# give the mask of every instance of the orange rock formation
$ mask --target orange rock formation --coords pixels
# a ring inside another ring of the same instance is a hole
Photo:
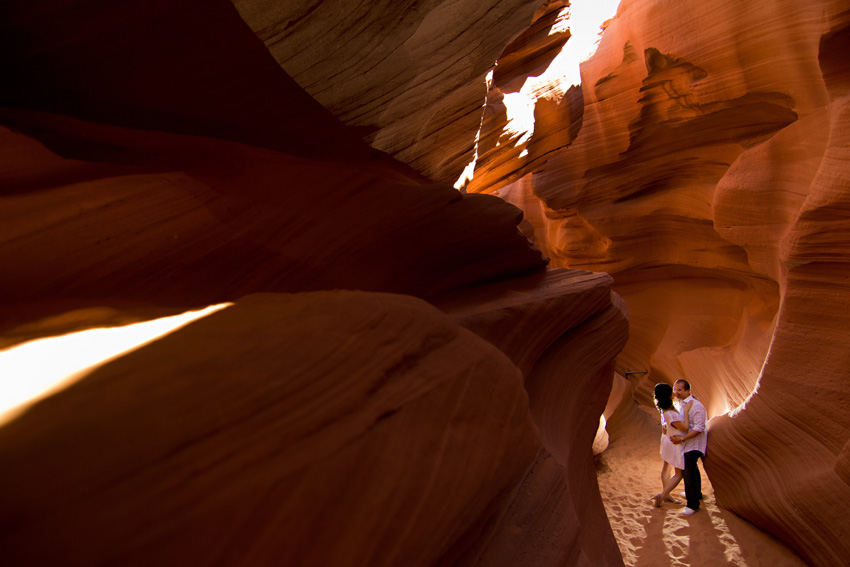
[[[850,564],[850,534],[843,507],[850,494],[849,324],[842,312],[848,285],[850,7],[846,0],[699,3],[693,0],[624,0],[576,84],[538,88],[532,131],[521,133],[507,106],[576,36],[562,26],[567,1],[333,2],[9,0],[0,5],[0,200],[0,346],[98,325],[117,325],[229,300],[235,305],[106,365],[0,428],[0,547],[19,564],[306,564],[621,565],[596,484],[591,448],[603,410],[614,435],[635,399],[648,404],[652,383],[687,377],[714,417],[711,426],[707,467],[718,503],[785,541],[812,564]],[[463,194],[449,187],[476,151],[477,166]]]
[[[494,522],[494,534],[475,542],[457,561],[461,564],[517,566],[554,565],[567,561],[591,565],[614,565],[623,563],[608,524],[595,479],[592,445],[607,398],[600,397],[601,392],[609,393],[615,358],[627,339],[628,323],[625,305],[610,291],[611,279],[606,275],[570,270],[552,270],[542,280],[539,276],[446,294],[434,301],[460,323],[503,350],[524,374],[531,414],[540,431],[541,446],[536,459],[510,500],[505,502]]]
[[[526,28],[537,4],[523,0],[495,2],[426,2],[419,0],[383,1],[378,4],[335,0],[329,2],[256,0],[233,0],[236,7],[279,64],[308,93],[344,123],[360,130],[373,147],[390,154],[436,181],[453,183],[472,157],[475,132],[481,120],[480,107],[487,90],[483,79],[507,43]]]
[[[850,431],[846,351],[850,340],[840,306],[847,287],[846,201],[849,190],[846,134],[848,67],[846,55],[850,6],[846,2],[715,4],[624,0],[607,27],[595,55],[581,65],[581,95],[547,96],[536,103],[534,130],[518,160],[504,158],[518,154],[506,123],[484,121],[481,139],[501,140],[501,145],[488,148],[467,190],[497,194],[523,209],[530,224],[526,231],[557,266],[609,272],[630,310],[630,339],[618,361],[617,371],[648,369],[650,374],[631,376],[633,395],[649,404],[652,383],[688,378],[714,417],[747,403],[742,409],[711,424],[707,468],[720,503],[786,541],[813,564],[842,564],[850,561],[844,505],[850,494],[845,464]],[[558,147],[548,147],[553,129],[562,133]],[[505,84],[523,79],[525,71],[518,68]],[[562,105],[570,111],[551,115],[551,109]],[[495,79],[489,100],[503,85]],[[583,108],[575,112],[575,100],[583,100]]]
[[[626,316],[607,276],[571,271],[544,272],[545,260],[517,229],[520,211],[494,196],[461,194],[362,142],[360,130],[342,124],[287,75],[229,2],[144,2],[108,6],[86,1],[4,3],[0,26],[9,88],[0,95],[2,166],[0,325],[3,347],[86,328],[125,324],[228,300],[236,304],[93,371],[67,389],[51,395],[1,427],[0,546],[16,565],[169,564],[374,564],[495,563],[514,566],[520,556],[555,562],[581,555],[600,565],[621,562],[593,477],[591,444],[609,391],[612,362],[626,340]],[[488,23],[466,34],[490,34],[491,59],[529,23],[534,6],[494,7]],[[413,74],[402,87],[402,113],[379,125],[394,143],[408,143],[417,126],[411,85],[425,78]],[[422,6],[418,29],[428,33],[418,49],[440,51],[442,11]],[[451,63],[437,81],[439,89],[458,89],[458,79],[484,91],[482,55],[465,77]],[[426,137],[414,150],[456,178],[464,151],[450,150],[455,166],[431,149],[439,140]],[[451,123],[451,112],[469,112],[469,93],[426,110],[424,116]],[[477,118],[461,129],[456,146],[473,147]],[[459,26],[486,8],[469,5],[455,14]],[[412,295],[443,302],[452,319]],[[410,157],[410,164],[441,179],[443,174]]]
[[[236,304],[100,369],[75,386],[46,400],[0,431],[5,466],[2,471],[4,560],[14,565],[175,564],[210,565],[367,565],[434,564],[521,478],[536,451],[537,437],[518,369],[502,353],[422,301],[408,296],[337,291],[285,295],[267,294],[242,297]]]

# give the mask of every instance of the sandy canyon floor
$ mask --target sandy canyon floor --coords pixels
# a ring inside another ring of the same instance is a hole
[[[630,567],[673,567],[688,566],[805,567],[805,562],[784,544],[738,516],[717,506],[713,489],[705,472],[701,471],[705,501],[699,512],[689,517],[679,515],[685,504],[666,503],[660,508],[654,508],[649,498],[660,491],[662,462],[659,455],[660,427],[650,416],[636,409],[634,419],[611,438],[609,448],[599,457],[597,472],[602,498],[626,565]],[[680,493],[685,489],[682,482],[673,493],[674,498],[681,501]]]

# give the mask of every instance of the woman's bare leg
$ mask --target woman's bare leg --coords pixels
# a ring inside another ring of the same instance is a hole
[[[661,473],[662,491],[663,491],[665,487],[667,482],[671,475],[670,471],[671,465],[665,461],[663,461],[663,465]]]
[[[665,461],[663,461],[663,465],[661,473],[662,488],[662,492],[657,494],[651,498],[653,502],[655,507],[660,507],[667,495],[663,492],[670,478],[670,473],[671,465]]]
[[[675,468],[675,472],[673,476],[671,476],[665,484],[663,492],[660,495],[662,501],[668,498],[670,493],[672,492],[681,481],[683,476],[683,472],[681,469]]]

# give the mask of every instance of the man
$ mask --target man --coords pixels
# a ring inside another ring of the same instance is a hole
[[[697,400],[691,395],[689,383],[685,380],[677,380],[674,386],[674,395],[682,405],[693,402],[689,412],[689,431],[683,435],[676,435],[671,437],[671,441],[675,444],[683,443],[684,463],[683,477],[685,486],[685,495],[687,502],[687,507],[682,511],[682,515],[693,515],[698,509],[702,498],[700,473],[698,467],[698,459],[705,456],[707,446],[706,423],[706,410],[702,403]]]

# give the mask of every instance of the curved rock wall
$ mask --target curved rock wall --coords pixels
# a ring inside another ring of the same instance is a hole
[[[840,297],[847,295],[846,199],[850,189],[847,179],[846,108],[850,73],[846,56],[850,5],[839,0],[802,4],[778,0],[747,4],[624,0],[610,22],[594,56],[581,65],[582,96],[547,97],[536,104],[534,129],[526,144],[529,161],[509,162],[498,157],[516,153],[503,120],[486,123],[480,139],[502,139],[476,170],[468,191],[498,194],[524,210],[529,224],[525,229],[555,265],[613,274],[615,290],[629,305],[630,337],[617,365],[618,372],[648,369],[650,374],[630,376],[636,398],[650,404],[652,384],[687,377],[714,417],[749,401],[736,417],[712,422],[707,466],[720,503],[789,542],[814,565],[850,562],[840,503],[850,496],[844,464],[848,438],[846,344]],[[561,122],[562,147],[535,157],[535,142],[551,139],[552,124]],[[545,112],[554,104],[572,105],[583,99],[583,110],[547,120]],[[496,172],[491,163],[515,164]]]
[[[623,562],[603,507],[596,479],[592,446],[611,386],[615,358],[628,337],[628,316],[622,300],[611,292],[609,275],[571,270],[550,270],[543,278],[536,276],[470,290],[454,292],[435,298],[435,302],[461,324],[501,349],[524,373],[531,414],[540,432],[541,447],[534,463],[488,527],[484,537],[466,543],[466,548],[458,550],[457,564],[523,566],[576,564],[591,565],[619,565]]]
[[[15,315],[21,304],[49,301],[88,305],[106,300],[145,301],[185,307],[233,299],[246,293],[349,287],[423,295],[493,277],[540,269],[545,263],[516,230],[519,212],[495,198],[464,197],[448,186],[436,185],[402,164],[370,148],[318,104],[283,72],[229,2],[192,3],[132,2],[105,10],[94,2],[4,2],[0,27],[10,55],[1,64],[8,87],[0,96],[3,146],[9,150],[3,171],[2,260],[7,275],[0,284],[6,319],[26,319]],[[205,13],[204,26],[196,26],[195,13]],[[468,213],[481,221],[468,223]]]
[[[407,53],[358,88],[389,87],[396,105],[373,137],[414,149],[409,166],[363,143],[364,130],[344,125],[289,77],[229,1],[129,2],[108,5],[94,0],[14,0],[0,5],[1,71],[5,82],[0,97],[0,343],[5,347],[88,328],[118,326],[224,301],[236,304],[91,371],[70,387],[36,402],[0,429],[0,494],[3,556],[17,565],[169,564],[418,565],[449,564],[560,565],[575,559],[598,566],[622,563],[594,482],[591,444],[607,397],[614,358],[626,340],[626,315],[607,275],[568,270],[544,271],[546,261],[518,230],[519,210],[492,195],[465,195],[419,174],[432,166],[441,178],[458,163],[458,131],[470,148],[478,125],[453,120],[483,103],[483,90],[473,106],[469,83],[483,89],[484,53],[497,52],[527,25],[536,5],[469,2],[403,4],[408,47],[429,61],[397,84],[382,85],[381,78],[411,62]],[[363,13],[376,18],[354,44],[383,29],[392,37],[397,5]],[[443,26],[448,9],[453,27],[481,14],[469,32]],[[440,304],[447,316],[412,295]],[[318,34],[307,13],[300,22]]]
[[[40,403],[0,431],[2,510],[4,560],[14,565],[179,564],[206,565],[433,565],[498,499],[521,479],[537,449],[537,430],[530,415],[520,372],[502,353],[422,301],[408,296],[341,291],[294,294],[261,294],[239,299],[234,305],[101,368],[76,385]]]
[[[828,136],[822,159],[810,185],[808,194],[778,250],[785,272],[785,291],[776,330],[757,390],[735,417],[723,419],[711,428],[713,442],[724,450],[707,464],[709,473],[723,480],[723,491],[718,493],[718,501],[759,524],[793,545],[815,564],[838,564],[850,561],[849,530],[844,502],[850,495],[850,419],[848,415],[848,370],[850,363],[846,291],[850,270],[848,231],[850,207],[850,98],[845,87],[848,75],[838,78],[829,73],[836,43],[846,48],[850,27],[845,26],[825,36],[821,44],[821,61],[832,99],[828,107]],[[770,514],[764,510],[770,502]]]
[[[493,197],[463,196],[448,186],[422,184],[379,162],[344,163],[305,158],[227,141],[102,126],[55,115],[9,110],[0,112],[7,123],[38,137],[69,158],[58,155],[31,137],[6,129],[0,135],[28,166],[23,171],[16,162],[1,174],[8,191],[0,217],[4,226],[0,256],[9,273],[1,284],[7,319],[13,319],[21,304],[49,300],[86,305],[104,300],[149,302],[186,307],[225,301],[251,291],[298,291],[342,286],[422,295],[488,278],[542,268],[544,261],[517,231],[518,211]],[[469,214],[481,220],[471,231],[468,225]]]
[[[348,126],[356,127],[373,147],[390,154],[436,181],[453,183],[472,158],[475,135],[481,121],[480,110],[486,95],[485,76],[507,43],[527,28],[538,3],[521,0],[494,2],[464,2],[440,0],[385,1],[364,3],[349,0],[315,1],[233,0],[234,5],[284,70],[317,101]]]
[[[534,107],[535,128],[526,138],[510,122],[505,100],[548,64],[571,35],[557,26],[566,2],[404,2],[362,6],[343,1],[283,4],[250,0],[103,3],[95,0],[10,0],[1,5],[0,178],[1,345],[106,321],[112,324],[264,292],[357,289],[427,296],[455,322],[414,300],[344,294],[287,297],[280,320],[290,332],[297,322],[316,331],[302,350],[265,336],[238,347],[265,353],[230,373],[217,357],[220,321],[240,327],[279,311],[278,299],[252,299],[108,366],[0,431],[0,448],[12,463],[0,486],[26,486],[10,496],[4,536],[23,561],[44,562],[46,533],[67,550],[77,530],[114,530],[111,544],[76,547],[63,561],[175,559],[198,551],[209,564],[240,557],[263,564],[283,532],[304,546],[287,548],[294,563],[352,557],[371,563],[394,560],[452,564],[617,564],[620,560],[593,481],[591,446],[614,371],[649,370],[615,386],[647,403],[652,383],[687,377],[714,416],[746,403],[733,416],[712,421],[707,465],[720,503],[784,539],[813,564],[848,564],[850,539],[841,503],[850,496],[847,337],[842,307],[847,290],[848,126],[850,8],[845,0],[699,3],[693,0],[624,0],[593,57],[581,66],[581,86],[549,92]],[[290,438],[279,447],[253,443],[262,428],[312,427],[311,415],[285,409],[311,388],[303,376],[313,376],[329,420],[357,420],[362,437],[327,444]],[[351,356],[398,363],[351,383],[328,363],[326,334],[349,328],[346,314],[360,321],[408,321],[387,337],[380,325]],[[203,408],[179,358],[223,374]],[[441,375],[425,411],[403,393],[430,368]],[[466,196],[438,182],[453,182],[470,156],[479,122],[479,161]],[[491,196],[497,194],[526,213],[521,226],[557,268],[580,268],[613,276],[553,270],[517,230],[518,210]],[[425,326],[460,341],[442,359],[432,335]],[[296,526],[262,505],[270,496],[276,507],[311,520]],[[257,387],[240,399],[231,380],[246,373]],[[82,501],[89,494],[90,518],[65,530]],[[248,470],[263,493],[227,482]],[[615,366],[611,361],[626,340],[625,309],[612,289],[629,304],[629,339]],[[499,53],[483,118],[484,77]],[[150,366],[172,368],[173,381],[157,383]],[[426,347],[395,359],[407,338]],[[263,417],[271,402],[279,411],[257,427],[240,425]],[[407,467],[431,471],[430,478],[392,474]],[[467,326],[508,356],[504,357],[455,325]],[[456,503],[441,523],[433,501]],[[263,373],[285,361],[283,383]],[[269,480],[288,474],[304,493]],[[69,478],[49,478],[40,471],[67,467]],[[288,375],[296,358],[313,373]],[[236,403],[235,413],[219,416],[210,409]],[[163,395],[162,424],[150,408]],[[276,398],[252,398],[268,387]],[[114,401],[132,417],[115,416]],[[352,477],[362,493],[345,490]]]

